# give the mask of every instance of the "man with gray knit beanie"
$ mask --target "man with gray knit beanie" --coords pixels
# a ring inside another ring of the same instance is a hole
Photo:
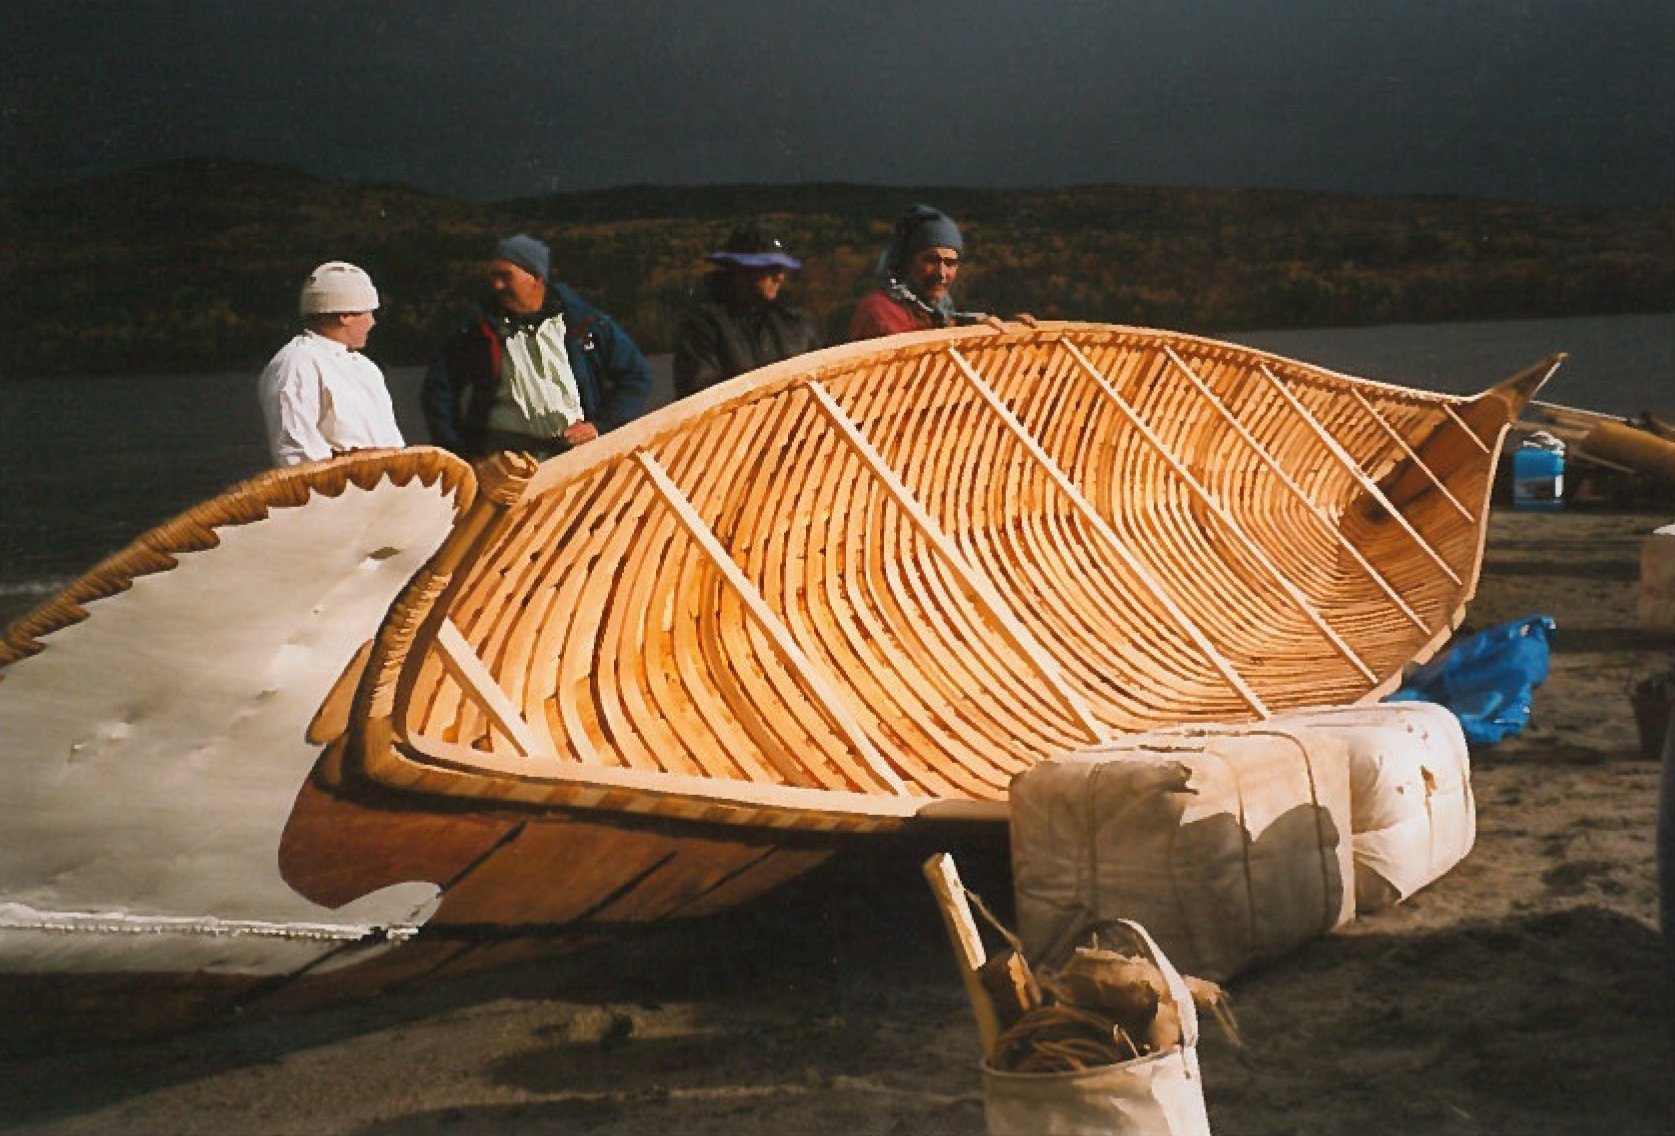
[[[544,243],[524,233],[499,241],[487,268],[488,296],[472,307],[463,326],[447,340],[423,381],[422,404],[433,442],[472,460],[507,449],[544,459],[569,450],[642,415],[646,409],[653,381],[649,364],[632,340],[607,316],[551,275],[550,252]]]
[[[890,243],[879,260],[880,287],[858,301],[848,329],[848,339],[857,340],[900,333],[984,322],[1000,327],[998,318],[984,313],[956,311],[950,291],[959,269],[965,244],[959,228],[950,216],[927,205],[914,204],[896,222]]]
[[[305,328],[275,355],[259,377],[258,388],[272,459],[277,467],[324,459],[353,449],[404,446],[382,371],[362,353],[374,323],[379,297],[368,274],[352,264],[335,260],[318,266],[303,283],[298,304]]]

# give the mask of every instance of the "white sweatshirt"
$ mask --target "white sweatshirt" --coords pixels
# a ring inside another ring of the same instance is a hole
[[[375,363],[335,341],[307,330],[297,335],[276,354],[261,374],[257,390],[266,424],[271,455],[276,465],[286,466],[329,457],[335,452],[374,447],[400,447],[404,445],[383,375]]]

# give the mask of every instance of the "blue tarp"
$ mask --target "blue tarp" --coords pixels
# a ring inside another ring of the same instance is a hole
[[[1388,697],[1387,701],[1429,701],[1446,707],[1460,720],[1467,741],[1474,744],[1487,745],[1520,732],[1529,722],[1534,689],[1545,681],[1549,666],[1549,638],[1557,629],[1553,619],[1537,614],[1495,626],[1462,639],[1442,655],[1412,673],[1400,689]]]

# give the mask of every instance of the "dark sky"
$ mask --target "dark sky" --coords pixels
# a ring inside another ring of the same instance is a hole
[[[320,174],[392,181],[481,200],[630,183],[800,182],[1033,186],[1109,182],[1227,187],[1280,186],[1381,193],[1436,192],[1568,203],[1675,202],[1675,4],[1667,0],[975,0],[937,4],[728,0],[574,2],[290,0],[0,0],[0,186],[9,192],[173,157],[208,154],[295,165]]]

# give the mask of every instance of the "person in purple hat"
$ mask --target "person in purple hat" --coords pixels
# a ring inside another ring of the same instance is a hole
[[[704,277],[678,331],[674,362],[674,380],[677,397],[685,397],[740,374],[813,350],[821,345],[813,322],[799,309],[784,302],[780,295],[789,273],[801,267],[801,262],[788,253],[781,241],[754,222],[734,230],[723,249],[705,258],[718,267]]]

